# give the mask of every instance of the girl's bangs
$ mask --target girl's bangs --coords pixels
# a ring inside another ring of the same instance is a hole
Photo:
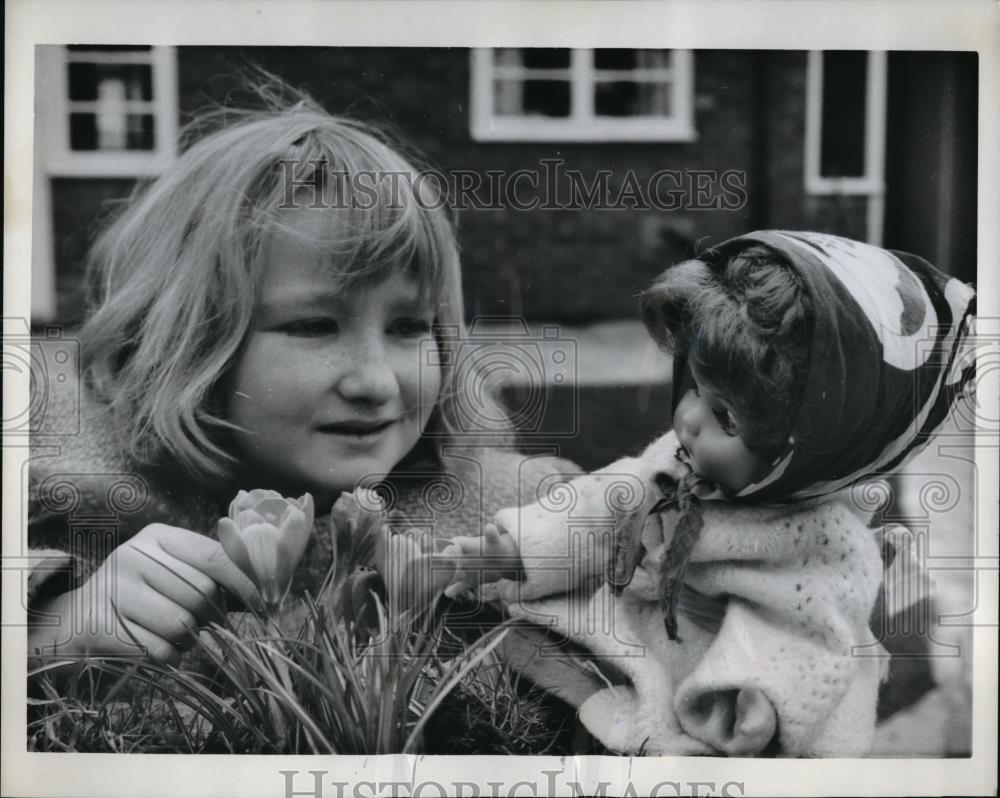
[[[405,160],[372,136],[345,126],[343,130],[313,129],[293,144],[286,156],[276,162],[269,190],[257,208],[258,224],[254,224],[265,237],[279,231],[317,248],[331,272],[342,280],[345,291],[357,286],[374,284],[403,271],[419,284],[421,301],[437,304],[445,282],[448,259],[455,257],[452,230],[443,198],[426,174],[419,172]],[[293,225],[291,213],[308,213],[308,222],[303,226],[300,215]]]

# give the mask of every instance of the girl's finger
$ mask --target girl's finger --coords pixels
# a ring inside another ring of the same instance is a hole
[[[172,665],[179,665],[182,657],[181,650],[174,644],[132,620],[120,618],[116,629],[117,641],[119,652],[109,651],[102,653],[121,653],[133,655],[140,653],[151,659],[161,663]]]
[[[204,573],[241,600],[247,607],[262,607],[262,601],[254,584],[227,556],[218,541],[197,533],[174,527],[162,526],[157,529],[156,537],[162,548],[171,555]]]
[[[199,625],[199,621],[193,613],[152,589],[148,589],[133,597],[123,597],[124,601],[119,606],[119,620],[140,625],[154,635],[165,640],[178,647],[188,647],[193,643],[194,635]]]
[[[517,602],[521,599],[522,583],[515,580],[501,579],[495,583],[495,593],[498,598],[507,603],[513,603]]]
[[[172,556],[161,548],[148,553],[144,548],[134,547],[142,569],[141,574],[145,583],[155,591],[201,619],[216,619],[224,610],[224,603],[214,580],[203,572]]]

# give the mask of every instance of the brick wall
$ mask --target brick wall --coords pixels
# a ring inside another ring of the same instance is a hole
[[[575,210],[466,210],[459,215],[467,307],[470,314],[519,314],[530,318],[572,322],[635,317],[637,295],[666,264],[692,254],[696,242],[715,243],[745,231],[765,226],[810,227],[864,237],[864,201],[805,197],[802,186],[805,56],[802,52],[698,51],[695,57],[695,121],[698,140],[688,143],[531,143],[473,142],[469,132],[469,54],[467,49],[271,48],[181,48],[177,51],[181,121],[209,103],[241,102],[239,70],[251,75],[254,63],[309,92],[333,112],[348,113],[388,127],[423,151],[432,164],[444,170],[543,170],[543,159],[562,159],[566,169],[579,170],[588,183],[602,168],[613,171],[609,184],[613,196],[630,172],[643,187],[658,169],[745,173],[746,205],[738,210],[579,209]],[[54,193],[61,320],[77,316],[79,305],[74,293],[83,254],[108,200],[127,194],[129,181],[65,181],[57,181]]]

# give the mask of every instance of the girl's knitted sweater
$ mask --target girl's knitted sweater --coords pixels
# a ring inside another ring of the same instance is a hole
[[[653,478],[658,471],[680,480],[686,467],[676,459],[677,439],[670,432],[636,458],[627,458],[559,488],[550,497],[527,508],[503,510],[497,519],[516,536],[524,566],[524,581],[500,583],[492,588],[506,601],[512,614],[549,627],[587,649],[609,681],[581,704],[580,717],[592,734],[613,750],[654,754],[700,754],[726,751],[732,734],[737,691],[760,690],[776,710],[778,753],[790,756],[856,756],[866,754],[874,734],[881,648],[869,632],[869,620],[882,577],[881,557],[872,533],[841,499],[832,498],[784,507],[755,507],[716,502],[703,503],[704,525],[686,573],[679,615],[679,641],[668,640],[659,603],[658,565],[678,517],[677,511],[647,514],[658,497]],[[641,509],[623,516],[642,524],[643,559],[619,597],[604,580],[615,519],[626,505]],[[543,649],[526,669],[544,683],[546,667],[554,673],[566,667],[557,648],[547,660]]]

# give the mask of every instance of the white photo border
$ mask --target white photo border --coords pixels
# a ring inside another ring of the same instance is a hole
[[[995,145],[1000,127],[1000,6],[988,0],[895,3],[769,0],[676,0],[672,2],[449,2],[281,0],[89,0],[10,0],[6,5],[4,302],[3,317],[26,316],[30,307],[33,69],[35,45],[56,43],[353,46],[581,46],[771,49],[966,50],[979,52],[978,332],[1000,337],[1000,152]],[[369,757],[28,754],[25,746],[25,633],[20,574],[7,570],[3,583],[2,795],[64,796],[79,795],[288,796],[285,771],[299,771],[291,788],[299,795],[312,794],[310,771],[323,771],[323,796],[393,794],[375,791],[380,783],[479,785],[481,795],[491,795],[490,781],[504,783],[500,795],[571,794],[569,783],[613,782],[606,794],[649,795],[655,785],[678,784],[680,791],[661,786],[660,794],[712,794],[749,795],[864,795],[995,794],[997,783],[997,608],[998,450],[992,438],[977,450],[977,503],[979,605],[974,617],[973,756],[967,759],[775,760],[585,757]],[[3,450],[3,553],[12,562],[20,551],[25,513],[21,477],[29,452],[17,440]],[[3,370],[4,405],[27,406],[27,376]],[[997,408],[999,369],[980,375],[978,398],[981,407]],[[334,786],[336,782],[368,783],[364,792]],[[429,785],[424,795],[441,794]]]

